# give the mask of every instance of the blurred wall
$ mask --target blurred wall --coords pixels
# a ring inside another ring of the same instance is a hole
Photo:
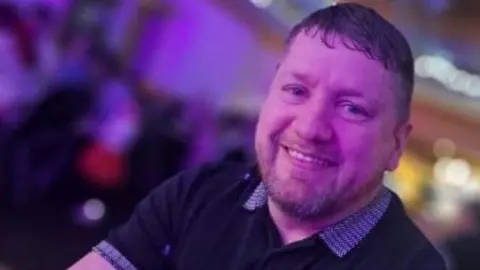
[[[252,31],[244,22],[240,21],[209,1],[196,1],[179,0],[170,2],[173,6],[173,13],[167,21],[159,18],[149,18],[143,26],[143,31],[135,61],[136,69],[145,75],[146,79],[153,83],[160,88],[171,90],[186,98],[193,98],[204,97],[218,107],[227,105],[233,100],[232,95],[239,96],[246,96],[240,92],[266,88],[265,78],[270,76],[266,74],[273,69],[277,56],[272,52],[259,46],[259,42]]]

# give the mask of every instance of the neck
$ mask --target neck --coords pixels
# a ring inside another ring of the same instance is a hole
[[[271,217],[279,232],[284,244],[287,245],[291,243],[300,241],[320,232],[359,211],[372,201],[378,193],[381,187],[379,187],[372,192],[371,192],[354,200],[350,200],[349,203],[337,208],[337,210],[328,215],[318,217],[318,218],[306,221],[295,218],[285,212],[274,202],[269,198],[267,203]]]

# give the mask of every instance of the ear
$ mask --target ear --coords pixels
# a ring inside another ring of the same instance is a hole
[[[393,171],[398,167],[400,159],[407,145],[408,141],[412,128],[412,126],[410,122],[405,122],[405,123],[398,126],[397,127],[394,134],[394,146],[390,155],[390,158],[388,162],[386,170],[391,171]]]

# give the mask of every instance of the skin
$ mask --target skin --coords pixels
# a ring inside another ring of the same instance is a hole
[[[293,242],[305,238],[359,210],[372,200],[382,186],[383,174],[396,168],[407,141],[411,128],[409,122],[399,122],[398,111],[395,100],[395,91],[401,91],[398,82],[398,75],[386,70],[379,62],[369,59],[362,53],[348,49],[337,39],[333,49],[326,47],[319,37],[299,33],[290,46],[273,79],[266,99],[261,110],[255,137],[255,146],[262,176],[269,195],[268,206],[273,219],[286,243]],[[313,162],[302,160],[295,151],[314,158]]]

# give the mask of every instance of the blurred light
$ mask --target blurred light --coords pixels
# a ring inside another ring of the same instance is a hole
[[[459,70],[452,62],[440,56],[424,55],[417,58],[415,62],[415,71],[418,77],[435,79],[449,89],[472,97],[480,98],[480,76],[473,74],[471,74],[463,70]]]
[[[394,190],[401,198],[407,208],[416,207],[421,200],[423,200],[422,195],[423,185],[425,184],[425,180],[429,174],[430,167],[420,158],[410,152],[406,152],[402,157],[398,167],[390,176],[394,178]]]
[[[449,158],[441,158],[437,160],[433,167],[433,171],[434,179],[440,181],[443,179],[444,174],[446,166],[451,159]]]
[[[250,2],[254,5],[259,8],[266,8],[272,4],[273,2],[273,0],[250,0]]]
[[[453,141],[449,139],[445,138],[444,138],[437,140],[434,145],[433,150],[434,155],[438,158],[447,157],[453,157],[455,153],[456,149],[456,147]]]
[[[105,214],[106,210],[106,208],[103,202],[97,199],[88,199],[84,204],[82,208],[84,216],[89,220],[93,221],[97,221],[101,219],[102,219]]]
[[[461,187],[467,184],[471,178],[471,174],[472,174],[470,165],[467,161],[460,159],[440,158],[434,166],[434,177],[442,183],[452,186],[457,187]]]
[[[465,185],[470,179],[471,173],[471,168],[469,164],[469,163],[464,160],[460,159],[455,159],[448,163],[446,168],[445,169],[445,180],[449,183],[459,186]]]
[[[468,183],[463,187],[463,192],[466,200],[475,201],[480,199],[479,194],[480,196],[480,181],[472,177]]]
[[[459,216],[461,212],[461,205],[455,201],[454,200],[450,200],[446,199],[448,200],[441,200],[437,202],[432,210],[433,210],[433,215],[438,219],[445,221],[450,221],[454,220],[459,217]]]

